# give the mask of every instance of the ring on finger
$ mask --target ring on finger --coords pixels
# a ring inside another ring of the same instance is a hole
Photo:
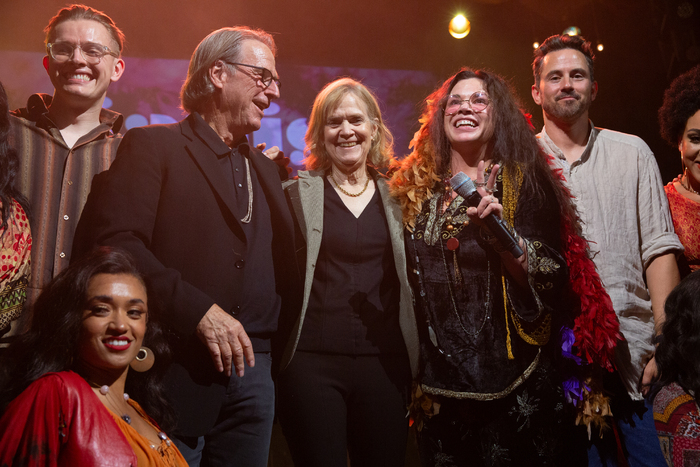
[[[491,203],[498,203],[498,199],[494,196],[491,196],[490,204]]]
[[[474,183],[476,187],[485,187],[487,186],[487,182],[476,182]],[[487,190],[488,192],[488,189]]]

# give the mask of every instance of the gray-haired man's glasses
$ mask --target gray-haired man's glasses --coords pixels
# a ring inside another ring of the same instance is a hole
[[[66,42],[47,43],[47,50],[52,59],[58,62],[65,62],[69,60],[74,56],[74,52],[76,48],[80,50],[82,56],[87,63],[94,65],[100,62],[101,58],[106,55],[110,55],[118,59],[119,54],[110,50],[108,47],[97,43],[89,43],[75,45]]]
[[[281,82],[278,78],[274,78],[272,72],[266,68],[247,64],[234,62],[225,62],[232,65],[242,66],[259,70],[261,74],[258,78],[262,83],[264,88],[269,87],[274,80],[279,90],[281,87]]]

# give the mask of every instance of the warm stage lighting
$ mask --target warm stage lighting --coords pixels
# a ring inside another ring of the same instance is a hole
[[[458,39],[464,38],[469,34],[470,30],[470,23],[468,19],[462,14],[458,14],[450,21],[449,26],[449,31],[452,36]]]
[[[604,45],[602,43],[598,43],[597,46],[597,50],[599,51],[603,51],[604,49]]]
[[[573,36],[581,35],[581,31],[578,27],[574,26],[572,26],[564,30],[562,34],[566,35]]]
[[[533,42],[532,46],[533,48],[534,49],[540,48],[538,47],[540,46],[539,42]]]

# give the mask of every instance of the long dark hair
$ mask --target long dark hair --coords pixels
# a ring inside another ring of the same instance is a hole
[[[29,216],[28,203],[26,199],[15,187],[15,181],[19,168],[18,158],[15,150],[9,145],[10,121],[8,99],[2,83],[0,83],[0,200],[2,204],[0,215],[2,221],[0,225],[4,232],[7,228],[7,223],[13,207],[12,199],[17,200],[25,211]]]
[[[421,126],[411,143],[412,153],[400,162],[392,180],[392,193],[401,201],[404,223],[410,227],[425,201],[447,173],[450,166],[451,146],[444,129],[444,104],[447,97],[458,82],[472,78],[481,79],[490,98],[493,111],[494,132],[490,140],[487,150],[492,160],[506,166],[519,166],[524,176],[523,185],[541,197],[545,195],[540,184],[544,180],[554,186],[558,184],[535,137],[533,128],[523,112],[515,93],[507,82],[497,74],[487,71],[464,68],[447,80],[424,101],[424,109],[420,119]],[[556,189],[559,205],[568,208],[571,202],[562,190]]]
[[[658,383],[660,387],[676,382],[686,391],[694,394],[696,401],[700,401],[700,345],[700,270],[691,274],[681,281],[668,296],[665,303],[665,310],[666,318],[662,326],[662,332],[659,344],[656,350],[655,358],[660,375]]]
[[[136,268],[134,260],[124,250],[102,247],[75,263],[58,275],[42,292],[34,306],[30,328],[25,334],[20,335],[10,347],[0,363],[0,409],[4,411],[8,403],[37,379],[48,372],[58,372],[73,369],[78,360],[79,339],[88,285],[93,276],[100,274],[127,274],[135,277],[145,285],[143,277]],[[152,369],[143,373],[129,372],[125,389],[164,430],[174,429],[175,417],[166,400],[161,382],[164,370],[170,358],[170,352],[163,329],[158,323],[158,305],[149,297],[149,318],[143,345],[148,346],[156,355],[156,363]]]

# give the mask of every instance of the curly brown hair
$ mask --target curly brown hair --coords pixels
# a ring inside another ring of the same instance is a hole
[[[658,112],[658,117],[661,135],[672,147],[677,147],[681,139],[688,120],[700,109],[700,64],[690,70],[679,76],[672,82],[670,87],[665,91],[663,103]]]
[[[494,117],[494,132],[489,143],[487,150],[492,160],[506,166],[518,166],[524,175],[524,184],[531,187],[535,192],[540,193],[541,189],[535,182],[538,174],[555,183],[546,159],[538,144],[532,127],[509,84],[499,76],[488,71],[464,68],[448,79],[434,92],[424,100],[424,110],[420,118],[421,127],[415,134],[411,144],[412,152],[396,166],[392,179],[392,193],[402,204],[404,224],[412,229],[415,218],[421,211],[423,201],[430,198],[437,184],[448,172],[451,154],[450,144],[445,133],[444,122],[444,101],[458,82],[466,79],[475,78],[481,79],[490,98]],[[559,204],[568,202],[562,198]]]

